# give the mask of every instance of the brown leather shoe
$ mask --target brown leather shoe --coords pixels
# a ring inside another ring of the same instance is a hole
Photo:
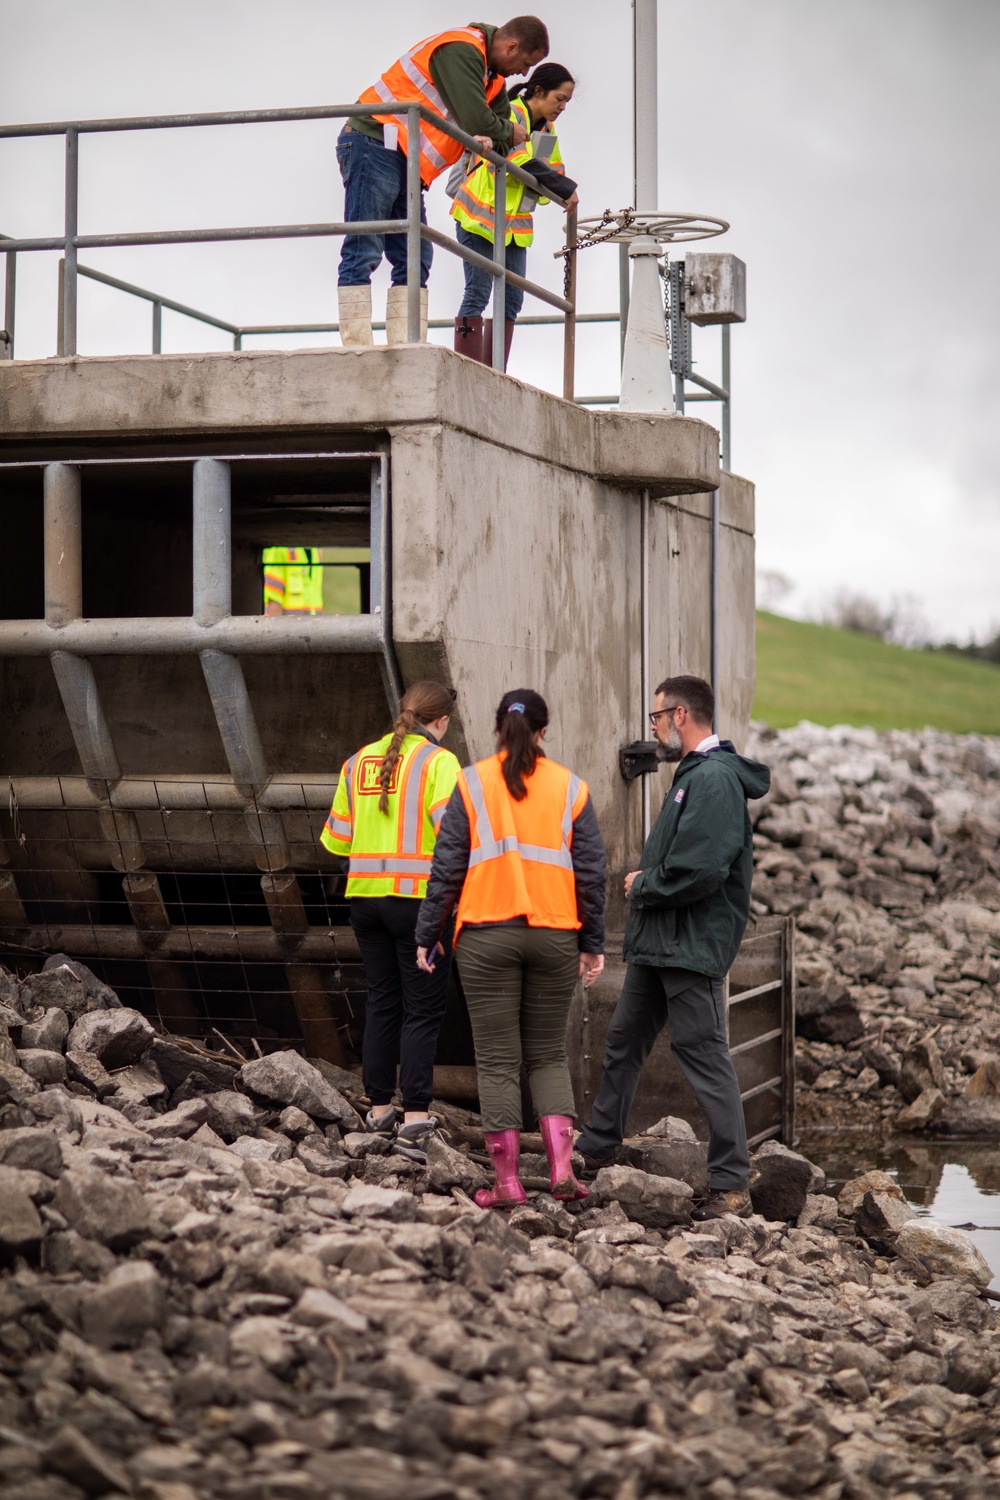
[[[730,1214],[744,1219],[754,1213],[748,1189],[733,1189],[712,1191],[703,1204],[692,1212],[692,1220],[701,1222],[721,1217]]]

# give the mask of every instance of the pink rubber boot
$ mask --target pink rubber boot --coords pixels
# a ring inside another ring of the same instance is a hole
[[[551,1193],[557,1200],[572,1201],[588,1198],[589,1192],[575,1177],[571,1164],[574,1134],[572,1119],[567,1116],[552,1115],[540,1117],[539,1122],[550,1167]]]
[[[494,1165],[495,1181],[492,1189],[480,1189],[475,1192],[475,1202],[482,1208],[496,1207],[502,1209],[510,1209],[526,1202],[526,1195],[518,1175],[520,1148],[520,1132],[514,1128],[501,1131],[484,1133],[485,1143]]]

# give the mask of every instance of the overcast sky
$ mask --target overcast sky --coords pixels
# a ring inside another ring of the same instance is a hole
[[[883,600],[913,595],[937,635],[982,636],[1000,629],[1000,421],[996,412],[1000,342],[997,191],[1000,126],[1000,4],[984,0],[660,0],[660,207],[723,216],[733,228],[711,248],[728,248],[748,262],[748,322],[733,330],[733,466],[757,483],[758,564],[795,582],[784,608],[815,615],[839,588]],[[6,122],[334,103],[352,99],[408,45],[442,27],[507,15],[463,9],[452,0],[384,0],[367,6],[330,0],[175,0],[168,7],[128,0],[0,0],[0,117]],[[338,219],[342,206],[333,123],[83,138],[82,232]],[[335,250],[324,241],[87,252],[85,262],[237,322],[321,321],[335,316]],[[631,201],[631,10],[627,0],[545,0],[553,57],[571,68],[580,85],[559,129],[569,171],[580,183],[583,214]],[[0,230],[18,235],[60,231],[62,142],[0,142]],[[81,353],[148,350],[149,308],[89,282],[81,288]],[[25,255],[19,261],[18,354],[26,358],[55,352],[55,255]],[[581,333],[578,391],[613,391],[618,376],[616,330]],[[610,311],[617,303],[617,250],[593,249],[581,256],[581,310]],[[554,333],[520,331],[512,373],[557,389],[561,358]],[[544,210],[528,273],[556,287],[560,212]],[[459,264],[439,251],[432,276],[431,316],[452,317],[460,290]],[[225,348],[225,336],[168,316],[165,349]],[[718,334],[695,331],[701,370],[716,372]],[[444,228],[448,206],[440,182],[429,196],[430,220]]]

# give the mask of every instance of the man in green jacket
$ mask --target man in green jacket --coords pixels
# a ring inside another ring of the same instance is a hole
[[[651,717],[662,760],[681,763],[642,853],[639,870],[626,874],[625,893],[629,906],[623,954],[628,966],[622,992],[608,1029],[602,1075],[590,1122],[576,1142],[591,1166],[611,1163],[623,1139],[641,1071],[660,1032],[669,1023],[671,1050],[709,1123],[709,1198],[693,1217],[702,1219],[751,1213],[747,1140],[740,1090],[727,1042],[724,979],[738,951],[748,918],[752,872],[752,832],[746,801],[764,796],[771,782],[768,767],[738,755],[733,745],[713,734],[714,696],[710,685],[696,676],[676,676],[659,684]]]

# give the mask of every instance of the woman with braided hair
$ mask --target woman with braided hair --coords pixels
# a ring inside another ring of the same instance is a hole
[[[473,1031],[485,1141],[496,1171],[494,1187],[476,1192],[480,1207],[512,1208],[526,1199],[518,1173],[521,1124],[520,1069],[523,1060],[550,1167],[550,1187],[554,1197],[570,1201],[588,1196],[571,1169],[575,1109],[566,1048],[568,1012],[579,977],[588,987],[603,971],[606,856],[586,782],[545,756],[542,745],[548,721],[547,705],[536,691],[522,689],[504,694],[496,713],[497,754],[461,770],[435,853],[430,881],[416,927],[417,963],[428,974],[436,971],[434,947],[457,905],[455,943]]]
[[[445,1010],[451,958],[450,930],[441,931],[434,972],[419,971],[415,961],[415,928],[418,909],[425,892],[438,830],[458,776],[459,760],[441,745],[457,695],[453,690],[431,681],[418,681],[404,693],[393,731],[361,748],[345,762],[321,841],[331,853],[348,857],[347,897],[369,989],[362,1052],[363,1082],[371,1104],[365,1128],[394,1139],[396,1149],[415,1160],[424,1159],[422,1145],[438,1123],[429,1113],[435,1051]],[[402,1118],[394,1103],[398,1066],[402,1096]]]

